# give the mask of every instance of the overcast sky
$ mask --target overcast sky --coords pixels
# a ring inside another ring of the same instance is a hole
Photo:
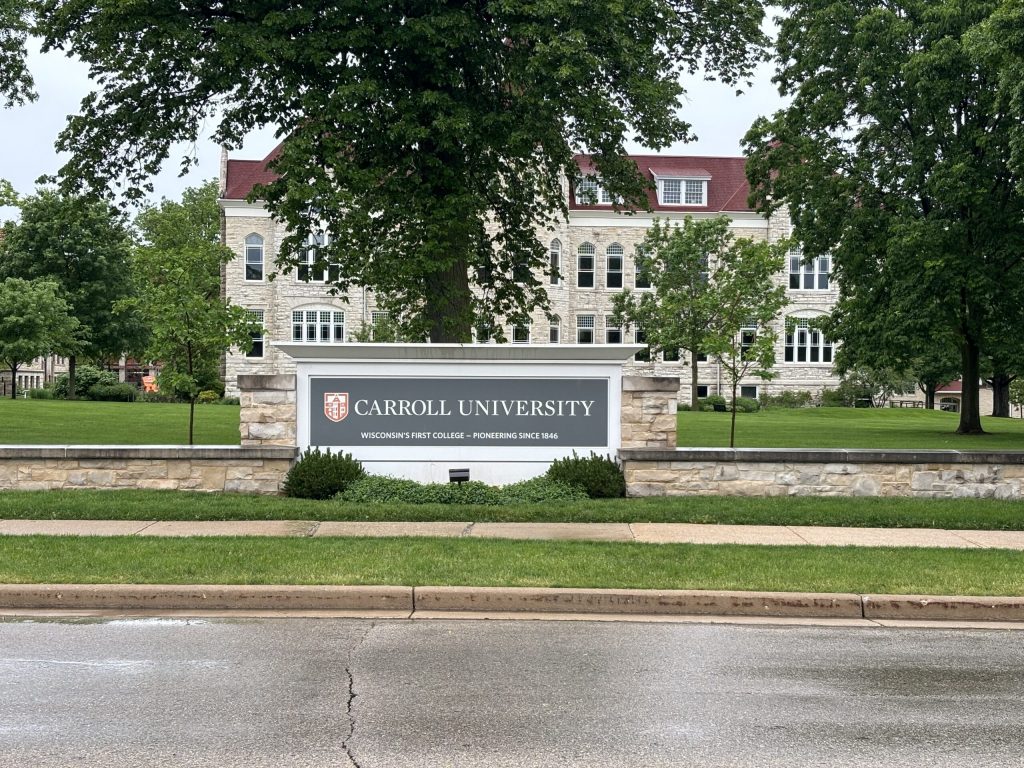
[[[42,175],[56,173],[63,161],[53,148],[54,141],[64,126],[68,115],[76,113],[82,98],[91,89],[86,66],[57,52],[44,55],[37,53],[30,55],[29,64],[36,81],[39,100],[29,105],[0,111],[0,177],[9,180],[19,194],[31,193],[35,188],[35,180]],[[676,145],[662,152],[668,154],[731,156],[740,155],[740,140],[756,116],[770,114],[783,105],[771,81],[771,68],[766,65],[759,69],[753,88],[737,97],[733,88],[699,79],[684,80],[687,96],[683,110],[684,118],[693,124],[697,142]],[[161,197],[176,198],[184,188],[217,176],[220,150],[208,139],[212,126],[196,148],[183,146],[173,154],[154,183],[156,201]],[[231,154],[232,159],[261,159],[277,144],[271,129],[247,138],[245,146]],[[185,177],[178,177],[178,162],[183,155],[195,151],[200,163]],[[16,209],[0,207],[0,221],[14,218]],[[643,152],[641,145],[630,145],[630,151]]]

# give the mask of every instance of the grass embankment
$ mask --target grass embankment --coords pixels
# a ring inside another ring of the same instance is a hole
[[[988,435],[957,435],[958,414],[914,409],[801,408],[797,409],[770,409],[748,414],[737,413],[735,446],[742,448],[832,448],[993,450],[1024,450],[1024,420],[983,417],[982,424]],[[678,445],[688,447],[724,447],[729,445],[730,413],[680,411],[678,418]]]
[[[595,500],[518,506],[372,505],[233,494],[208,494],[167,491],[75,491],[0,491],[0,519],[237,520],[392,521],[543,522],[671,522],[772,525],[804,525],[1005,530],[1024,530],[1024,508],[1019,501],[970,499],[800,497],[743,498],[706,496]]]
[[[188,404],[95,402],[89,401],[52,401],[23,399],[13,400],[0,398],[0,444],[183,444],[188,442]],[[194,436],[196,444],[240,444],[239,405],[197,405]]]
[[[302,584],[448,585],[676,589],[725,589],[870,593],[1024,595],[1024,552],[918,549],[610,544],[605,543],[427,539],[324,539],[198,538],[189,540],[156,538],[0,537],[0,583]]]

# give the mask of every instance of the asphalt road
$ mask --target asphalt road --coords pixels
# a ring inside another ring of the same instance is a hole
[[[424,768],[428,766],[489,767],[824,766],[1016,766],[1024,764],[1024,639],[1020,632],[570,622],[297,620],[0,621],[0,767],[155,766]]]

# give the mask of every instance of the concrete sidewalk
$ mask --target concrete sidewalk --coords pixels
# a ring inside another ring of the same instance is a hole
[[[0,520],[0,535],[143,536],[191,537],[198,536],[361,537],[424,536],[454,538],[490,538],[532,540],[563,540],[653,543],[736,544],[811,546],[936,547],[943,548],[1024,550],[1024,531],[989,531],[925,529],[683,524],[679,523],[489,523],[457,522],[333,522],[291,521],[168,521]]]

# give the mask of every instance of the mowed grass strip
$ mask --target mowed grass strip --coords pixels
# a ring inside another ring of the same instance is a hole
[[[184,444],[188,442],[188,405],[173,403],[131,403],[19,399],[15,400],[0,398],[0,444],[132,444]],[[196,407],[195,430],[195,444],[215,444],[236,445],[240,443],[239,405],[203,404]]]
[[[737,414],[735,446],[739,448],[838,448],[992,450],[1024,450],[1024,419],[982,417],[982,423],[987,435],[957,435],[958,414],[920,409],[882,408],[878,409],[826,408],[775,409]],[[729,443],[730,413],[679,411],[677,443],[682,447],[727,447]]]
[[[436,585],[794,591],[915,594],[1024,595],[1024,553],[988,550],[972,551],[941,549],[669,545],[436,539],[322,539],[198,538],[192,539],[57,537],[0,537],[0,581],[7,583],[264,584]]]
[[[940,528],[964,530],[1024,530],[1024,506],[1018,501],[983,499],[857,498],[835,497],[779,497],[761,498],[702,496],[611,499],[514,506],[356,504],[240,494],[126,490],[108,491],[77,490],[73,491],[0,491],[0,519],[165,520],[250,520],[530,522],[670,522],[747,525],[808,525],[854,527]]]

